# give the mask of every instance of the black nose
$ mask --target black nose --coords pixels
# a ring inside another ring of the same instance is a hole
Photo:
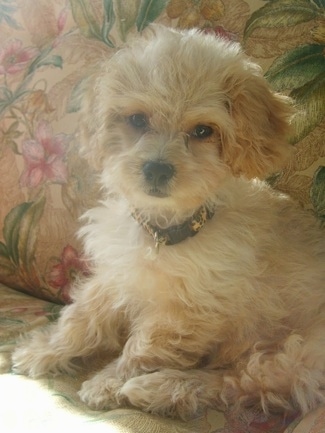
[[[143,167],[143,171],[146,181],[151,185],[156,187],[163,186],[173,177],[175,170],[173,166],[167,163],[150,161],[145,163]]]

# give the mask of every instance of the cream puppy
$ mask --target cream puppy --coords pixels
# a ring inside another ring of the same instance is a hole
[[[25,338],[13,355],[14,371],[36,377],[45,374],[75,371],[75,359],[109,351],[115,359],[83,383],[80,398],[92,408],[106,409],[129,405],[158,414],[188,418],[208,407],[224,407],[228,405],[260,405],[265,412],[275,409],[307,411],[325,401],[325,342],[324,237],[314,217],[304,212],[287,197],[274,191],[260,180],[281,167],[291,150],[286,141],[292,110],[286,97],[271,92],[259,68],[245,56],[238,45],[195,31],[179,31],[155,26],[148,29],[141,38],[102,63],[89,80],[81,117],[82,154],[100,173],[100,180],[106,194],[100,205],[86,213],[80,234],[84,237],[85,251],[92,261],[92,275],[73,288],[73,303],[64,308],[58,322]]]

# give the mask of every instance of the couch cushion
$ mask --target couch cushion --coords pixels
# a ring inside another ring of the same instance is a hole
[[[298,119],[293,139],[296,143],[297,153],[281,175],[273,176],[272,181],[276,187],[293,195],[307,208],[314,208],[320,217],[324,217],[324,178],[325,152],[323,144],[324,112],[321,89],[324,64],[322,51],[323,35],[317,16],[325,10],[320,2],[306,2],[306,7],[295,15],[295,1],[262,2],[257,0],[180,1],[176,0],[156,2],[108,1],[85,2],[81,0],[25,0],[11,3],[0,10],[0,118],[0,281],[41,298],[63,303],[69,301],[69,291],[77,274],[88,273],[82,257],[82,249],[75,236],[78,225],[78,216],[96,201],[98,190],[95,176],[78,156],[77,117],[80,82],[88,73],[88,66],[94,64],[102,57],[111,56],[126,39],[131,38],[152,21],[174,26],[187,27],[198,26],[221,37],[242,41],[248,54],[254,56],[264,67],[271,82],[276,89],[293,94],[307,109]],[[280,23],[276,16],[283,12],[283,19]]]
[[[0,316],[0,374],[0,386],[3,398],[0,407],[0,432],[15,433],[21,431],[57,431],[61,429],[66,429],[67,425],[86,431],[91,423],[91,431],[98,432],[104,431],[129,433],[133,432],[150,433],[154,432],[171,433],[209,432],[213,423],[215,427],[224,426],[224,417],[221,413],[213,412],[187,423],[179,421],[173,421],[145,414],[137,410],[129,409],[114,410],[109,412],[91,410],[80,401],[77,394],[82,382],[86,377],[86,372],[74,377],[66,375],[55,377],[45,377],[35,380],[22,376],[10,373],[10,357],[18,339],[21,334],[41,326],[45,326],[56,319],[61,307],[55,304],[32,297],[18,292],[0,284],[0,297],[1,301]]]
[[[87,371],[82,371],[74,377],[65,375],[55,377],[49,376],[35,380],[22,376],[10,373],[11,366],[10,357],[20,335],[40,326],[45,326],[57,318],[61,307],[53,303],[23,294],[0,284],[0,374],[0,386],[3,398],[0,407],[0,432],[15,433],[21,431],[55,431],[66,428],[66,424],[84,431],[91,425],[95,432],[108,428],[107,432],[139,433],[150,433],[154,432],[169,433],[236,433],[240,432],[251,433],[283,433],[286,427],[294,421],[294,417],[270,416],[251,410],[243,411],[239,414],[235,414],[230,411],[223,414],[217,411],[208,410],[202,415],[188,422],[167,419],[143,413],[133,409],[123,409],[108,411],[95,411],[91,410],[81,402],[77,394],[82,382],[88,375]],[[313,415],[309,415],[308,425],[312,425]],[[317,413],[318,419],[325,412]],[[320,433],[322,430],[316,430],[312,433]],[[292,433],[293,429],[287,432]],[[303,432],[308,433],[308,429]]]

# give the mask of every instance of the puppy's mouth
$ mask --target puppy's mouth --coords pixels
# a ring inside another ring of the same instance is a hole
[[[168,197],[168,194],[157,188],[152,188],[146,193],[150,196],[160,198],[164,198]]]

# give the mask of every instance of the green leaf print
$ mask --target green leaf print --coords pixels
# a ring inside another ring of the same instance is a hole
[[[162,12],[166,7],[170,0],[142,0],[140,6],[139,12],[137,18],[136,23],[138,31],[142,31],[145,27],[156,19]]]
[[[128,32],[135,24],[137,18],[140,2],[140,0],[118,0],[114,3],[117,21],[117,28],[122,41],[125,41]]]
[[[115,47],[109,36],[110,31],[113,27],[115,21],[115,17],[113,5],[113,0],[103,0],[104,10],[104,19],[103,23],[102,32],[103,39],[106,44],[111,47]]]
[[[313,183],[310,194],[312,203],[317,215],[321,220],[325,221],[325,166],[319,167],[314,176]]]
[[[45,197],[42,197],[40,200],[33,202],[29,208],[25,212],[20,222],[19,232],[18,247],[20,263],[23,264],[27,271],[31,271],[30,267],[33,263],[35,255],[35,250],[37,238],[39,227],[38,223],[43,213],[45,202]]]
[[[9,255],[8,250],[6,246],[6,245],[1,242],[0,243],[0,256],[5,256],[3,257],[9,258]]]
[[[0,254],[0,272],[2,276],[10,276],[14,274],[16,269],[14,265],[12,263],[9,258],[5,257],[5,256]]]
[[[325,0],[313,0],[313,1],[317,6],[321,8],[325,8]]]
[[[18,266],[19,262],[18,242],[19,236],[20,222],[26,212],[32,204],[32,202],[27,202],[19,205],[14,208],[9,212],[5,218],[4,223],[3,234],[8,252],[10,257],[14,263]]]
[[[91,4],[88,0],[70,0],[70,4],[73,16],[73,17],[79,28],[81,33],[88,38],[92,38],[101,39],[101,33],[99,24],[96,19],[93,8]]]
[[[287,52],[275,60],[265,75],[268,80],[274,89],[278,91],[282,91],[286,89],[296,89],[315,79],[318,75],[325,71],[324,45],[312,44],[301,46]]]
[[[38,68],[39,68],[43,66],[53,66],[62,69],[63,65],[63,60],[61,56],[57,55],[51,55],[51,56],[44,58],[45,57],[39,58],[38,62],[33,62],[33,63],[29,69],[29,73],[35,72],[34,71]]]
[[[316,4],[309,0],[278,0],[269,2],[264,6],[253,13],[247,22],[244,32],[244,39],[247,39],[253,32],[256,28],[274,28],[294,26],[300,23],[307,22],[317,17],[321,18],[323,14],[320,8]]]
[[[7,254],[13,264],[18,268],[22,266],[28,270],[34,259],[36,242],[38,230],[38,223],[43,212],[45,202],[45,198],[43,197],[37,201],[23,203],[17,206],[9,212],[4,221],[3,235],[5,240],[5,245],[2,243],[2,251],[5,252],[4,246],[6,248]]]
[[[111,0],[103,0],[104,14],[103,22],[99,23],[95,12],[91,2],[87,0],[70,0],[70,5],[74,19],[82,35],[86,37],[99,40],[111,47],[115,46],[109,38],[109,32],[113,25],[115,18]]]
[[[295,131],[295,133],[291,140],[292,143],[295,144],[310,133],[323,119],[325,115],[325,106],[324,102],[325,98],[325,70],[323,73],[318,75],[315,79],[307,83],[303,86],[292,91],[290,95],[300,105],[301,111],[294,117],[293,124]]]
[[[3,0],[0,4],[0,23],[5,23],[10,27],[17,30],[21,30],[21,26],[20,26],[12,15],[16,12],[18,8],[16,4],[12,4],[11,0]]]

